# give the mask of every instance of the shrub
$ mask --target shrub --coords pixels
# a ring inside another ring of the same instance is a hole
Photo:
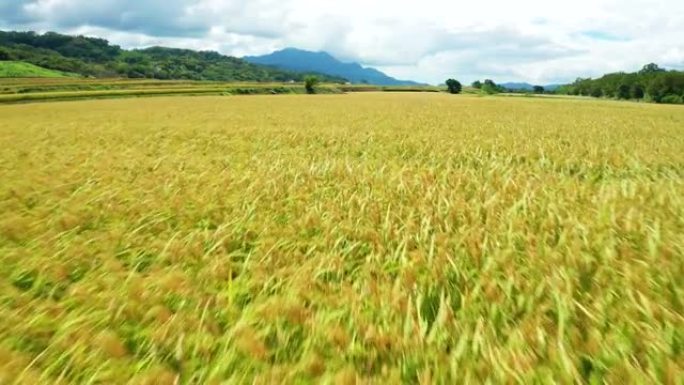
[[[0,61],[6,61],[11,60],[10,53],[5,50],[1,48],[0,49]]]
[[[660,99],[660,103],[667,104],[684,104],[684,100],[682,96],[670,94],[665,96]]]

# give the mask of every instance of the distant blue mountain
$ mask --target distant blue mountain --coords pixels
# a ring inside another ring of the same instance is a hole
[[[342,62],[325,52],[314,52],[291,48],[287,48],[267,55],[259,56],[249,56],[242,58],[250,63],[270,66],[291,71],[308,72],[315,72],[327,75],[342,77],[355,84],[395,85],[419,85],[420,83],[409,81],[395,79],[373,68],[365,68],[357,63],[348,63]]]
[[[521,90],[532,91],[534,86],[534,85],[528,83],[522,82],[510,82],[501,84],[499,84],[503,87],[509,90],[515,91],[516,90]],[[557,88],[561,86],[560,84],[550,84],[543,86],[546,91],[553,91],[557,89]]]

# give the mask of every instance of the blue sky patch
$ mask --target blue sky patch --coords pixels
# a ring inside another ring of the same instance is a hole
[[[613,41],[627,41],[632,40],[626,37],[617,35],[602,31],[594,30],[584,31],[580,32],[580,35],[596,40]]]

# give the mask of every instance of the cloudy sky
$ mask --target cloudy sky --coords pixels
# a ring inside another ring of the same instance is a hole
[[[684,69],[684,0],[480,0],[476,1],[442,0],[347,0],[343,1],[311,0],[0,0],[0,29],[51,31],[99,36],[127,48],[161,45],[197,49],[209,49],[236,56],[262,54],[287,47],[327,51],[339,58],[378,68],[395,77],[435,83],[452,76],[466,82],[489,77],[497,81],[526,81],[534,83],[566,82],[578,77],[595,76],[614,71],[632,71],[651,61],[665,67]]]

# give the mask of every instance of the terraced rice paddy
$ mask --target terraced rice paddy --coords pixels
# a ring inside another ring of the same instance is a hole
[[[683,384],[684,357],[684,108],[616,102],[412,94],[373,94],[125,99],[0,106],[0,384],[251,384],[300,383],[349,384],[648,383]]]
[[[307,91],[302,83],[228,82],[211,81],[132,79],[96,79],[74,78],[4,78],[0,77],[0,104],[9,104],[54,101],[114,98],[149,97],[154,96],[243,95],[272,94],[303,94]],[[320,84],[315,89],[316,94],[340,94],[346,92],[439,92],[441,88],[432,86],[387,86],[328,84]]]

